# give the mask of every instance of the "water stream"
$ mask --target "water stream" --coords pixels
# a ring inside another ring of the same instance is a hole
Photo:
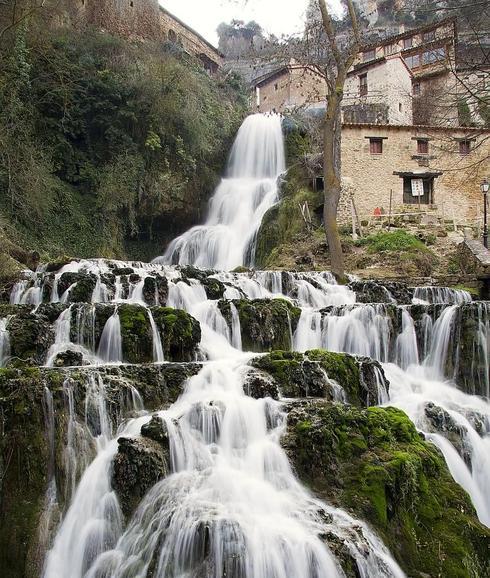
[[[55,324],[55,341],[47,357],[47,366],[66,348],[82,352],[91,376],[87,386],[85,414],[97,416],[82,425],[75,419],[73,391],[69,378],[63,386],[68,410],[68,433],[64,457],[68,474],[65,491],[67,505],[45,562],[44,578],[165,578],[340,578],[345,576],[339,560],[321,536],[335,536],[346,546],[362,578],[402,578],[403,572],[370,527],[345,512],[313,497],[296,478],[280,442],[287,423],[282,402],[270,398],[254,399],[245,394],[252,354],[243,350],[243,329],[238,306],[229,300],[285,299],[302,310],[295,332],[289,316],[287,330],[293,350],[320,348],[371,357],[382,363],[390,386],[377,371],[378,403],[402,408],[422,433],[440,449],[455,480],[469,493],[481,521],[490,526],[490,414],[488,374],[490,314],[486,304],[473,304],[467,292],[431,287],[413,290],[413,305],[399,305],[386,288],[386,303],[358,303],[354,289],[338,285],[330,272],[229,272],[235,266],[253,262],[255,236],[265,210],[277,200],[277,177],[285,170],[280,117],[253,115],[242,126],[230,156],[228,172],[212,198],[207,222],[174,240],[165,255],[151,264],[87,260],[67,264],[51,278],[41,271],[20,282],[13,290],[11,302],[39,305],[43,299],[53,302],[68,301]],[[151,416],[143,412],[138,392],[132,397],[139,416],[124,421],[115,432],[107,415],[105,387],[96,364],[124,362],[119,310],[128,302],[146,309],[153,341],[153,362],[165,364],[161,333],[148,303],[145,280],[164,277],[169,291],[164,304],[155,289],[154,304],[185,310],[201,323],[200,372],[187,381],[176,403],[158,412],[166,427],[169,441],[170,473],[150,489],[132,516],[126,520],[111,484],[112,465],[120,436],[136,438]],[[70,304],[70,286],[60,298],[57,290],[64,272],[84,273],[96,278],[89,304]],[[200,278],[188,278],[177,264],[220,269],[204,273],[205,279],[222,282],[231,317],[226,318],[218,299],[208,299],[206,283]],[[463,451],[430,422],[430,409],[437,406],[461,430]],[[476,328],[472,343],[474,366],[462,368],[462,351],[457,337],[464,314]],[[113,308],[96,343],[95,330],[97,303]],[[341,383],[335,385],[335,399],[346,400]],[[0,320],[0,345],[6,341],[6,322]],[[95,447],[95,458],[87,459],[90,447]],[[473,395],[473,386],[487,395]],[[49,411],[46,424],[52,429]],[[123,271],[132,270],[131,280]]]

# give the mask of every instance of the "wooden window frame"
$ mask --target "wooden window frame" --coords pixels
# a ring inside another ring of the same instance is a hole
[[[461,139],[459,142],[459,154],[463,156],[468,156],[471,152],[471,140],[467,139]]]
[[[423,155],[429,154],[429,141],[426,139],[417,139],[417,153],[420,154],[425,154]]]
[[[370,154],[373,155],[382,155],[383,153],[383,140],[385,139],[378,137],[369,137],[369,146]]]
[[[366,96],[368,93],[368,88],[367,73],[366,73],[359,75],[359,95],[362,96]]]

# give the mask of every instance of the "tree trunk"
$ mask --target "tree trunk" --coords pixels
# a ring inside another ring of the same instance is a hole
[[[341,91],[329,94],[327,101],[327,108],[324,121],[324,216],[324,223],[331,263],[331,269],[338,281],[342,282],[346,280],[341,242],[337,224],[337,214],[341,191],[341,154],[340,150],[341,142]]]

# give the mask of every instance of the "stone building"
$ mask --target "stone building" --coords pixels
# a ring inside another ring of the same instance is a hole
[[[284,65],[256,79],[252,84],[254,93],[252,97],[254,99],[253,106],[258,112],[281,112],[290,111],[296,108],[305,108],[311,111],[325,108],[327,86],[324,78],[313,67],[292,63]]]
[[[379,101],[383,98],[393,118],[387,122],[394,124],[425,124],[451,126],[459,126],[457,99],[462,88],[453,72],[455,61],[457,32],[455,19],[451,18],[401,33],[362,47],[356,60],[348,75],[349,98],[346,103],[347,109],[346,122],[362,122],[364,118],[370,117],[369,122],[378,115],[382,124],[386,123],[386,116],[379,115]],[[403,88],[387,79],[394,62],[403,62],[409,74],[403,72],[399,64],[396,74],[403,84]],[[363,101],[350,105],[354,92],[356,83],[358,98]],[[398,115],[394,115],[397,105],[401,109]]]
[[[404,125],[411,124],[413,115],[412,102],[412,86],[413,74],[401,56],[399,54],[390,56],[383,56],[371,62],[361,63],[347,74],[344,92],[344,98],[342,110],[344,122],[355,123],[396,124]]]
[[[363,219],[373,215],[376,207],[388,214],[391,197],[392,213],[410,210],[420,210],[432,213],[437,217],[470,223],[479,217],[483,203],[479,186],[483,177],[488,176],[490,153],[490,129],[437,127],[427,127],[408,125],[344,124],[342,131],[342,177],[346,184],[347,193],[352,194],[358,212]],[[342,220],[350,220],[349,209]]]
[[[168,42],[180,45],[184,50],[200,59],[206,69],[211,72],[215,72],[223,65],[223,55],[211,44],[199,34],[160,5],[158,0],[63,0],[64,12],[66,16],[65,23],[69,23],[75,27],[91,26],[108,32],[112,34],[143,41]]]

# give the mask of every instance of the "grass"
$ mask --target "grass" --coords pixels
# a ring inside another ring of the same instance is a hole
[[[404,252],[427,252],[428,250],[425,244],[419,239],[413,235],[403,230],[391,232],[380,232],[355,242],[357,246],[366,246],[368,253],[377,253],[385,251]]]

